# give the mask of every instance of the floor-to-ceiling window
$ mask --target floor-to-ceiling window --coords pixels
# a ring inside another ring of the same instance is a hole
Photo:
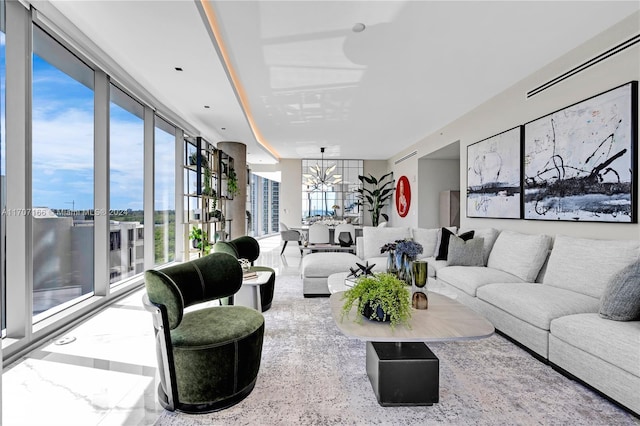
[[[248,207],[251,217],[248,228],[248,234],[255,237],[259,237],[279,232],[279,182],[268,179],[250,172],[249,177],[249,185],[248,192],[249,196]]]
[[[271,229],[271,233],[275,233],[279,231],[279,182],[275,181],[271,181],[271,197],[270,210],[271,218],[270,216]]]
[[[310,223],[322,219],[332,219],[347,220],[355,224],[362,224],[362,212],[357,202],[357,190],[361,184],[358,176],[363,175],[363,160],[340,160],[324,159],[302,159],[302,223]]]
[[[5,114],[6,108],[6,99],[5,90],[6,86],[5,21],[5,4],[4,0],[0,0],[0,208],[3,214],[0,217],[0,291],[1,304],[0,309],[2,313],[1,318],[1,328],[3,331],[3,336],[6,328],[6,299],[5,276],[5,253],[6,245],[5,230],[6,188],[5,180],[6,174],[5,168],[6,162],[6,133],[5,128],[6,118]]]
[[[157,115],[155,119],[154,147],[155,169],[154,174],[155,186],[154,213],[155,265],[167,263],[175,259],[175,234],[176,230],[175,215],[175,128]]]
[[[93,224],[94,192],[94,71],[40,29],[34,26],[33,34],[32,127],[32,202],[33,268],[33,314],[49,313],[82,296],[92,294],[94,290],[94,228]]]
[[[111,83],[110,90],[110,204],[110,249],[109,253],[110,283],[116,283],[144,271],[144,241],[143,236],[144,210],[143,206],[144,196],[143,180],[144,176],[144,107],[138,102]]]

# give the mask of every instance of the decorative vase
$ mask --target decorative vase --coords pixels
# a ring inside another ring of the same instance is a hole
[[[411,285],[412,281],[412,261],[408,256],[404,255],[403,256],[403,279],[406,283],[407,285]]]
[[[414,260],[411,265],[412,275],[412,281],[413,285],[419,288],[423,288],[427,282],[427,261]]]
[[[427,261],[412,261],[412,283],[418,290],[413,292],[412,299],[412,307],[416,309],[428,309],[428,297],[426,293],[423,289],[426,285],[427,281]]]
[[[387,260],[387,273],[394,275],[397,275],[397,269],[395,265],[395,254],[393,250],[389,250]]]
[[[368,319],[373,321],[384,322],[389,322],[392,320],[388,314],[385,318],[385,313],[382,308],[378,306],[375,311],[376,315],[373,317],[374,311],[371,305],[371,303],[367,303],[364,307],[363,312],[363,316]]]
[[[418,291],[417,291],[413,293],[412,298],[412,306],[414,309],[418,309],[423,310],[428,309],[428,298],[426,294],[422,292]]]

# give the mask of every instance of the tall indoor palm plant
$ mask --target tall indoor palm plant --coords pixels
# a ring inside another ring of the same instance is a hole
[[[389,221],[388,214],[382,213],[382,209],[386,206],[393,194],[393,172],[390,172],[377,179],[370,174],[367,176],[359,175],[358,178],[362,183],[362,187],[357,189],[358,195],[358,205],[362,206],[369,205],[368,211],[371,213],[372,225],[378,227],[380,216]]]

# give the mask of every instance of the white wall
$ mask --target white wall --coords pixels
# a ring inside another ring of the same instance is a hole
[[[418,226],[422,228],[435,228],[439,227],[439,195],[441,191],[452,190],[459,190],[460,186],[460,164],[459,160],[432,159],[420,159],[418,162],[419,199],[421,200],[418,211]]]
[[[279,210],[280,221],[291,227],[301,227],[302,207],[301,189],[302,187],[302,163],[300,159],[281,159],[278,165],[281,173]]]
[[[633,80],[640,80],[640,45],[636,45],[589,68],[529,99],[525,98],[527,92],[637,34],[640,29],[640,13],[636,13],[593,39],[587,42],[458,119],[433,133],[389,160],[390,166],[404,155],[417,149],[419,159],[456,140],[460,140],[460,165],[466,165],[467,146],[478,141],[545,115]],[[523,220],[474,219],[466,218],[466,167],[460,167],[461,199],[461,226],[466,228],[491,227],[516,230],[528,233],[562,234],[590,238],[640,239],[640,225],[621,223],[584,223]],[[412,173],[402,165],[393,172]],[[420,200],[420,210],[431,208]],[[640,203],[636,197],[635,208],[640,210]],[[406,162],[415,166],[413,173],[418,169],[418,164]],[[430,184],[420,180],[420,185]],[[635,155],[640,157],[640,148]]]

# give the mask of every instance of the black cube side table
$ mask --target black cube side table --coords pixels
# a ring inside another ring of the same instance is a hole
[[[423,342],[406,342],[402,343],[388,342],[374,342],[368,341],[366,345],[366,370],[379,404],[383,406],[433,405],[439,401],[439,360]]]

